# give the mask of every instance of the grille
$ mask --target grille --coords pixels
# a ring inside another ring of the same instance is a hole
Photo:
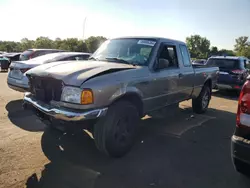
[[[51,101],[51,100],[60,101],[62,90],[62,81],[50,78],[34,77],[29,77],[30,85],[30,90],[33,95],[34,93],[35,98],[38,100],[40,100],[47,103]]]

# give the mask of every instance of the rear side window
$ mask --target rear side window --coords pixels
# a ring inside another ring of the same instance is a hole
[[[246,60],[240,60],[240,68],[242,69],[246,69]]]
[[[209,59],[207,63],[208,66],[214,66],[224,69],[222,68],[226,69],[230,69],[241,68],[240,64],[238,60],[228,59]]]
[[[31,55],[35,52],[32,50],[28,50],[24,51],[20,56],[19,59],[20,61],[24,61],[30,59]]]
[[[180,48],[182,56],[184,66],[190,66],[191,64],[189,53],[186,46],[184,45],[180,45]]]
[[[242,66],[244,66],[244,69],[249,69],[250,67],[249,61],[250,60],[246,59],[241,60],[243,61]]]

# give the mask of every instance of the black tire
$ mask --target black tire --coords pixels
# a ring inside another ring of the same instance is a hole
[[[66,130],[63,126],[59,126],[53,122],[49,122],[51,123],[46,123],[46,127],[49,129],[53,130],[54,132],[54,130],[62,132],[66,132]]]
[[[197,98],[193,99],[192,100],[192,107],[194,112],[198,114],[200,114],[206,112],[207,108],[208,108],[211,97],[211,89],[208,85],[204,85],[204,88],[203,86],[201,93],[200,91],[200,95]],[[206,102],[203,101],[206,100]]]
[[[250,165],[246,163],[235,158],[233,158],[234,168],[235,166],[236,171],[244,175],[249,176],[250,176]]]
[[[109,107],[108,111],[105,117],[95,124],[94,129],[94,137],[97,148],[102,152],[106,154],[111,157],[121,157],[128,153],[132,147],[135,141],[137,133],[138,127],[139,114],[137,109],[134,105],[127,101],[118,101]]]

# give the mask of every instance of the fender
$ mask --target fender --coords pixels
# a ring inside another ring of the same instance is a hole
[[[111,104],[119,100],[124,99],[130,101],[132,104],[136,106],[138,110],[141,117],[143,117],[144,112],[143,107],[143,102],[142,100],[143,96],[142,92],[135,87],[122,87],[122,88],[118,90],[111,96],[110,100],[110,104]]]
[[[128,87],[123,87],[117,90],[109,99],[110,103],[111,103],[116,100],[126,95],[135,95],[141,99],[142,101],[143,95],[142,93],[138,88],[130,86]]]

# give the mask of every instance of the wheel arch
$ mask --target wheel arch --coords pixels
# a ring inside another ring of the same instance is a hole
[[[138,93],[134,92],[127,92],[113,100],[113,102],[109,105],[111,105],[119,101],[124,100],[131,102],[134,106],[135,105],[138,110],[140,117],[142,117],[144,113],[143,106],[143,102],[141,97]]]
[[[212,90],[212,79],[211,78],[207,78],[205,82],[204,81],[204,86],[202,87],[207,86],[209,86],[211,92]]]

